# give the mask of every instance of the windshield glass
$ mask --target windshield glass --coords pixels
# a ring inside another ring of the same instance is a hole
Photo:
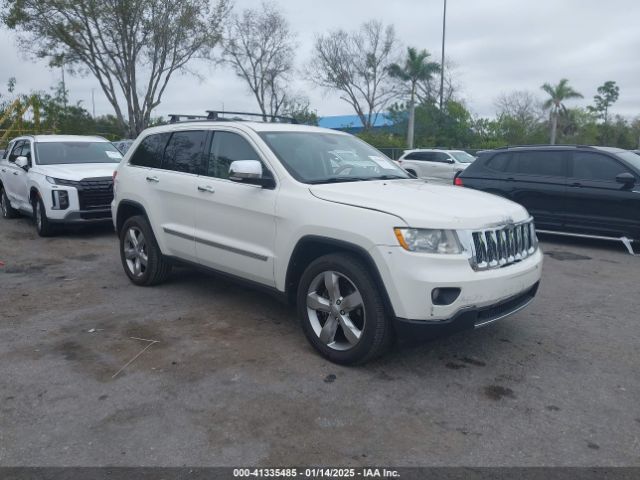
[[[117,150],[115,146],[108,142],[40,142],[36,144],[36,154],[37,163],[41,165],[72,164],[95,163],[118,163],[122,158],[122,154]]]
[[[637,154],[632,152],[624,152],[620,153],[617,153],[617,155],[628,162],[633,167],[638,170],[640,170],[640,155]]]
[[[350,135],[316,132],[263,132],[259,134],[295,179],[310,184],[373,180],[380,179],[411,178],[408,174],[383,154],[366,143]]]
[[[471,163],[475,161],[475,157],[463,151],[452,151],[454,152],[450,152],[450,153],[458,162],[463,163]]]

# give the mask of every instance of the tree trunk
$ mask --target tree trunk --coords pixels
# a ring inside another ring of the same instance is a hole
[[[551,117],[551,128],[550,143],[551,145],[555,145],[556,141],[557,123],[557,114],[556,112],[552,112]]]
[[[415,115],[415,86],[412,86],[409,108],[408,130],[407,135],[407,145],[408,149],[413,149],[414,143],[414,137]]]

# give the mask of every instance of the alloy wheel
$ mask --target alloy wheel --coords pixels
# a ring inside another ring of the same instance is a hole
[[[307,312],[311,326],[320,341],[330,348],[343,351],[353,348],[361,340],[366,321],[366,314],[362,297],[358,289],[353,282],[345,275],[336,271],[326,271],[317,275],[310,284],[306,300]]]
[[[139,277],[145,273],[147,268],[148,258],[147,247],[146,240],[142,232],[139,228],[132,226],[126,231],[124,242],[124,254],[127,266],[129,270],[134,276]]]

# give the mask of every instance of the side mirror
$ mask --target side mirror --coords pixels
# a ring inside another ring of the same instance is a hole
[[[276,185],[272,178],[264,178],[263,173],[262,164],[256,160],[238,160],[232,162],[229,168],[229,180],[237,182],[258,185],[268,188],[272,188]]]
[[[456,161],[450,158],[446,160],[446,163],[450,164],[454,164],[455,162]]]
[[[29,163],[27,157],[23,156],[18,156],[15,161],[15,165],[25,170],[25,171],[28,170],[28,165]]]
[[[616,177],[616,182],[620,183],[626,186],[632,186],[636,183],[636,179],[635,176],[630,173],[626,172],[624,173],[618,174]]]

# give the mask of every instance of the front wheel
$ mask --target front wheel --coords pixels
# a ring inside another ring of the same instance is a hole
[[[2,212],[3,218],[9,219],[14,218],[18,216],[18,211],[12,207],[4,189],[4,188],[0,187],[0,205]]]
[[[42,237],[49,237],[55,234],[55,227],[49,220],[46,214],[46,210],[43,201],[38,196],[33,202],[33,215],[35,222],[38,235]]]
[[[146,218],[142,216],[135,216],[128,219],[124,224],[119,234],[120,240],[120,251],[122,263],[126,274],[135,285],[148,286],[159,284],[167,278],[171,270],[171,265],[164,257],[158,245],[150,225]]]
[[[338,253],[320,257],[309,265],[303,274],[298,287],[297,304],[298,313],[305,335],[318,352],[333,362],[346,365],[364,363],[383,354],[391,343],[391,328],[386,315],[382,296],[379,289],[364,263],[351,254]]]

